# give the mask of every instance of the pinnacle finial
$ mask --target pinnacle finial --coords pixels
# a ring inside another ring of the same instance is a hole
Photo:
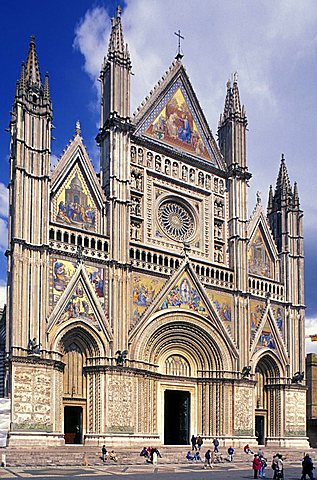
[[[44,98],[49,101],[50,99],[50,95],[49,82],[49,78],[48,73],[47,71],[45,75],[44,88]]]
[[[121,16],[122,11],[122,7],[119,5],[118,4],[116,11],[116,16],[117,18]]]
[[[39,89],[41,86],[41,81],[39,67],[38,62],[35,45],[35,38],[33,34],[30,39],[30,41],[28,55],[26,63],[26,79],[28,83],[38,87]]]
[[[261,203],[261,193],[262,192],[258,191],[256,193],[257,204],[260,205]]]
[[[75,134],[80,136],[81,134],[81,128],[80,121],[78,120],[76,121]]]

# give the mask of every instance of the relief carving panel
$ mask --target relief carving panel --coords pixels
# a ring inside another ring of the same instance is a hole
[[[52,431],[51,414],[51,372],[47,369],[40,369],[37,367],[19,367],[15,368],[14,381],[13,406],[13,428],[16,430]]]

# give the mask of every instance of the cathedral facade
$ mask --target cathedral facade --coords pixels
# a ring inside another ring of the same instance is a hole
[[[100,147],[100,174],[95,172],[83,142],[78,121],[75,134],[54,169],[50,170],[52,114],[48,75],[42,85],[33,38],[17,84],[10,124],[10,209],[8,263],[8,303],[6,311],[6,392],[11,404],[9,445],[32,444],[60,445],[65,443],[187,445],[192,434],[199,434],[208,440],[216,436],[226,445],[253,443],[284,446],[306,445],[306,391],[302,373],[305,369],[302,213],[296,184],[292,188],[283,157],[275,189],[270,188],[267,212],[263,208],[259,197],[250,219],[247,213],[247,189],[251,175],[247,168],[246,143],[247,117],[240,100],[237,78],[227,84],[224,111],[219,120],[218,143],[211,132],[179,55],[133,116],[130,110],[130,87],[131,65],[129,52],[124,42],[119,9],[113,20],[108,52],[101,70],[101,126],[96,139]]]

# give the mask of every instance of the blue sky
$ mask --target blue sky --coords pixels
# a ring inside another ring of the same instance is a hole
[[[316,162],[317,140],[316,124],[317,90],[315,86],[317,69],[317,2],[313,0],[254,0],[190,0],[186,2],[179,0],[127,0],[121,3],[123,10],[122,18],[126,40],[129,44],[134,72],[132,83],[132,109],[134,110],[169,66],[176,53],[177,40],[173,33],[180,28],[185,38],[183,43],[184,63],[212,131],[216,134],[219,115],[223,108],[226,82],[233,72],[238,71],[241,100],[245,105],[249,122],[248,151],[249,170],[253,173],[249,191],[249,212],[254,208],[256,190],[262,191],[262,203],[266,206],[268,186],[275,183],[282,151],[284,153],[291,182],[298,181],[301,204],[304,211],[305,231],[307,332],[317,332],[317,297],[315,293],[317,282],[316,216],[317,212],[315,185],[317,179]],[[48,2],[35,0],[2,2],[0,10],[1,73],[0,86],[0,150],[1,158],[0,181],[0,286],[3,296],[6,273],[6,262],[3,254],[6,244],[6,209],[7,199],[9,136],[4,130],[8,125],[16,81],[19,75],[21,61],[26,59],[30,35],[34,34],[42,76],[49,72],[55,127],[52,145],[52,162],[61,154],[74,132],[76,119],[80,119],[84,139],[94,164],[98,166],[98,151],[94,139],[98,129],[99,115],[98,86],[97,79],[102,59],[106,52],[111,18],[118,2],[73,0]],[[308,351],[317,346],[308,344]]]

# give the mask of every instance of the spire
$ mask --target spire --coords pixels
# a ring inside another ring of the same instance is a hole
[[[49,77],[47,71],[45,75],[44,88],[44,100],[47,100],[45,101],[50,102],[50,96],[49,81]]]
[[[124,43],[124,39],[123,34],[121,20],[121,12],[122,10],[119,4],[116,11],[116,17],[111,19],[112,25],[108,50],[108,58],[109,60],[113,58],[113,56],[119,55],[126,58],[130,58],[128,50]]]
[[[299,209],[300,204],[299,200],[299,196],[298,191],[297,182],[294,182],[293,199],[293,205],[295,209]]]
[[[284,154],[282,154],[281,158],[281,162],[279,171],[276,184],[274,196],[274,202],[283,202],[289,204],[292,198],[292,191],[290,182],[285,161]]]
[[[267,212],[269,215],[272,211],[273,207],[273,188],[271,184],[269,190],[268,203]]]
[[[21,94],[25,93],[25,64],[23,61],[21,65],[21,70],[19,82],[19,93]]]
[[[41,81],[39,68],[37,56],[35,46],[35,40],[34,36],[31,36],[28,55],[26,65],[26,78],[29,84],[31,84],[38,87],[39,89],[41,86]]]
[[[223,115],[221,115],[220,120],[220,126],[224,123],[226,119],[232,116],[239,116],[243,118],[247,118],[246,117],[244,106],[241,107],[240,97],[239,93],[238,84],[238,75],[236,71],[233,76],[233,83],[231,87],[231,80],[228,80],[227,85],[227,90],[225,102]]]

